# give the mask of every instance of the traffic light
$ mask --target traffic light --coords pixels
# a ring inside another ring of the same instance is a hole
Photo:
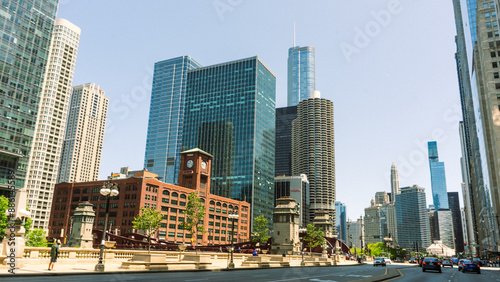
[[[465,247],[467,244],[467,242],[464,242]]]

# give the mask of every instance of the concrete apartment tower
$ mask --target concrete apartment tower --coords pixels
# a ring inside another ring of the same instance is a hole
[[[331,223],[335,228],[335,166],[334,133],[333,102],[327,99],[321,97],[319,91],[314,91],[312,98],[303,100],[298,104],[297,111],[297,118],[293,121],[292,128],[292,175],[306,174],[309,180],[310,186],[310,216],[308,222],[312,222],[317,213],[323,214],[326,211],[332,219]]]
[[[0,73],[2,77],[0,81],[0,134],[2,138],[0,142],[0,195],[10,196],[9,178],[15,173],[15,190],[25,188],[25,182],[27,178],[27,171],[35,129],[42,93],[42,87],[47,66],[53,65],[48,62],[49,49],[57,11],[57,1],[47,0],[27,0],[23,1],[4,1],[0,7],[0,24],[4,29],[0,61],[1,66]]]
[[[398,171],[396,166],[395,163],[392,163],[391,170],[391,203],[394,203],[397,194],[400,194],[399,179]]]
[[[109,98],[106,97],[103,89],[93,83],[74,86],[66,132],[58,182],[85,182],[98,180],[103,144],[106,120],[109,102]]]
[[[49,214],[51,207],[54,186],[57,182],[60,160],[62,152],[64,137],[71,99],[72,84],[81,31],[79,27],[64,19],[56,19],[52,36],[48,60],[38,113],[30,157],[28,164],[28,172],[26,184],[28,205],[29,205],[34,227],[47,229]]]

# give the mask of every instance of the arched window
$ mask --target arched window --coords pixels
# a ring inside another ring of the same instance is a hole
[[[205,199],[204,198],[200,198],[201,203],[205,203]]]
[[[180,197],[182,199],[186,199],[186,195],[185,194],[181,194]]]
[[[177,192],[173,192],[172,195],[172,197],[178,197],[178,193]]]
[[[163,195],[168,195],[166,196],[170,195],[169,191],[167,190],[163,190]]]
[[[217,202],[216,206],[221,206],[221,203],[219,202]]]
[[[212,199],[210,202],[210,205],[215,205],[215,203]]]
[[[224,208],[227,208],[227,204],[225,202],[223,205]]]
[[[233,205],[229,205],[229,209],[233,209]]]

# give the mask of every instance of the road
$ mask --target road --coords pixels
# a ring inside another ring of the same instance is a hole
[[[118,281],[177,281],[192,282],[215,281],[258,281],[281,282],[289,281],[334,282],[352,281],[371,277],[385,273],[385,267],[374,267],[370,264],[366,265],[356,266],[322,267],[305,267],[260,269],[255,270],[218,271],[196,272],[185,272],[137,273],[108,274],[88,275],[54,276],[20,277],[8,277],[3,281],[36,282],[77,281],[77,282]],[[393,268],[398,267],[397,265],[389,265],[388,268]]]
[[[430,271],[422,272],[421,267],[413,268],[400,268],[400,272],[404,275],[402,277],[392,281],[399,282],[413,281],[416,282],[469,282],[493,282],[500,281],[500,270],[492,270],[487,267],[481,268],[481,274],[471,273],[465,273],[459,272],[456,266],[453,268],[442,268],[442,273],[435,271]]]

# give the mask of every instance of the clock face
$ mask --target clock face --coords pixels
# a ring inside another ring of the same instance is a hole
[[[194,163],[193,160],[188,160],[186,164],[188,168],[192,168]]]
[[[206,169],[207,165],[208,164],[204,161],[201,162],[201,167],[202,169]]]

